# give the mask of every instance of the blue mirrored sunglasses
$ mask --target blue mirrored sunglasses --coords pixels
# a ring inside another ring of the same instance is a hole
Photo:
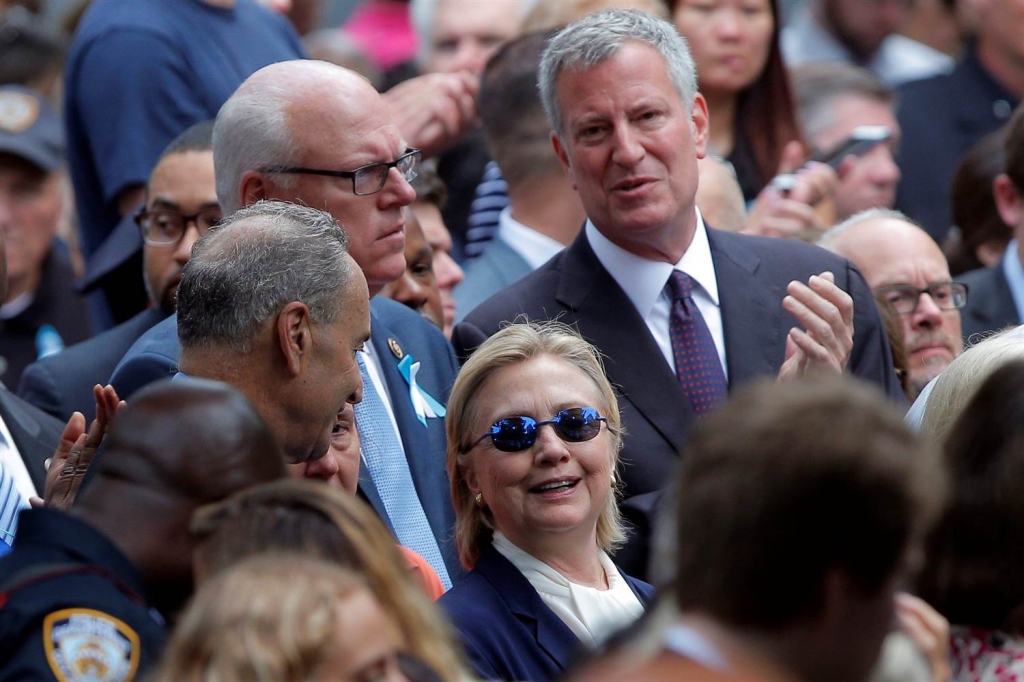
[[[588,441],[596,437],[600,431],[602,422],[608,421],[605,417],[601,417],[597,409],[589,407],[578,407],[561,410],[549,420],[539,421],[527,416],[511,417],[499,420],[490,427],[490,431],[482,436],[469,447],[468,451],[489,437],[496,449],[505,452],[518,452],[532,447],[536,441],[539,428],[544,425],[552,425],[557,435],[565,442],[574,443]]]

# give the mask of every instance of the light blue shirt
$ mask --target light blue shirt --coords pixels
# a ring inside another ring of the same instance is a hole
[[[1019,249],[1017,240],[1010,240],[1002,260],[1003,272],[1007,282],[1017,311],[1018,319],[1024,320],[1024,268],[1020,260]]]

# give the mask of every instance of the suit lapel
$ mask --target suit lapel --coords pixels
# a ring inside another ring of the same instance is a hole
[[[46,476],[45,460],[53,455],[53,448],[40,440],[41,428],[15,401],[5,387],[0,386],[0,413],[14,441],[20,455],[25,464],[33,484],[40,495],[44,493]]]
[[[474,569],[491,584],[512,613],[524,622],[533,624],[535,638],[538,648],[544,651],[563,671],[581,642],[562,620],[544,604],[536,590],[515,566],[490,545],[483,553]]]
[[[776,285],[757,276],[761,258],[741,237],[709,228],[707,231],[718,284],[729,378],[730,392],[755,377],[775,375],[785,355],[785,339],[782,300],[787,294]]]
[[[695,418],[689,401],[643,320],[626,294],[598,260],[587,240],[585,231],[581,231],[575,242],[566,250],[562,273],[555,296],[565,306],[575,312],[581,334],[605,355],[607,373],[625,401],[624,411],[632,407],[653,425],[669,443],[678,448],[684,441],[689,423]]]

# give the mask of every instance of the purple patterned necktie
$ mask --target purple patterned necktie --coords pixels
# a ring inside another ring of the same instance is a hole
[[[693,282],[688,275],[678,270],[673,270],[668,285],[672,303],[670,319],[670,336],[677,377],[684,391],[689,396],[695,415],[701,416],[724,401],[727,394],[727,383],[717,350],[710,332],[692,297]]]

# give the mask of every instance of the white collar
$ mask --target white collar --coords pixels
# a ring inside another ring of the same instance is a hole
[[[647,319],[655,303],[662,294],[673,270],[678,268],[690,276],[707,294],[714,305],[719,306],[719,296],[714,266],[705,224],[699,210],[695,208],[697,220],[692,241],[680,260],[675,264],[647,259],[629,252],[610,241],[588,220],[585,227],[587,237],[598,259],[627,295],[643,319]]]
[[[500,212],[499,219],[498,237],[519,255],[535,270],[545,263],[564,248],[563,244],[552,238],[518,221],[511,216],[511,207],[506,207]]]

